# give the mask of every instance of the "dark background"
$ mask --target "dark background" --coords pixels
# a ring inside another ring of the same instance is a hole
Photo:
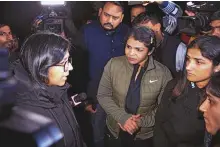
[[[30,2],[26,1],[10,1],[6,2],[2,1],[0,3],[0,23],[4,23],[10,25],[14,34],[15,34],[19,37],[21,42],[30,34],[31,23],[37,15],[39,15],[43,8],[43,6],[41,6],[40,1],[34,1]],[[71,5],[72,11],[72,19],[78,29],[84,24],[86,20],[92,18],[92,14],[94,14],[96,10],[100,5],[100,3],[104,3],[102,2],[91,2],[85,1],[83,2],[77,1],[73,2],[67,2],[67,4]],[[125,16],[123,21],[128,24],[130,20],[130,12],[129,14],[130,7],[128,6],[126,7],[125,8]],[[183,8],[184,8],[185,2],[175,2],[178,4]],[[127,2],[125,2],[126,6]]]
[[[30,31],[32,21],[34,20],[37,15],[39,15],[43,8],[43,6],[41,6],[40,1],[34,1],[30,2],[24,1],[11,1],[7,2],[0,2],[0,23],[8,24],[10,25],[13,32],[15,34],[22,40],[29,35],[31,30]],[[87,19],[93,11],[92,8],[91,2],[67,2],[71,4],[72,8],[73,17],[72,18],[74,22],[77,26],[78,28],[83,22],[83,20]]]

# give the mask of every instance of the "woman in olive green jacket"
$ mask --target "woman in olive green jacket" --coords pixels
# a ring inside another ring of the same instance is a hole
[[[121,145],[117,145],[120,146],[133,147],[152,146],[153,129],[155,120],[155,113],[164,89],[168,81],[172,79],[170,71],[163,65],[153,59],[152,54],[155,44],[155,37],[153,32],[149,29],[145,27],[135,27],[131,29],[126,42],[125,56],[113,58],[109,61],[105,67],[99,86],[97,97],[100,104],[107,113],[107,125],[110,136],[117,138],[119,137]]]

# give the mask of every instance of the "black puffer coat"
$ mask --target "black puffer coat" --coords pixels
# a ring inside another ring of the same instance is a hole
[[[203,93],[203,89],[199,89],[196,85],[193,86],[189,83],[183,92],[180,96],[176,98],[172,97],[172,91],[176,83],[176,79],[169,81],[166,87],[163,94],[161,102],[159,106],[155,117],[154,140],[154,147],[204,147],[205,122],[201,114],[198,109],[201,97],[201,93]]]
[[[56,147],[83,147],[83,140],[82,140],[78,124],[71,106],[68,100],[67,94],[67,90],[69,86],[70,85],[66,84],[62,87],[56,86],[49,86],[44,89],[40,88],[34,88],[33,84],[30,79],[27,72],[26,71],[22,65],[20,61],[16,61],[12,68],[14,75],[14,76],[18,81],[18,85],[16,95],[17,100],[16,101],[16,106],[35,112],[50,118],[55,122],[60,129],[64,135],[64,137],[61,141],[57,143]]]

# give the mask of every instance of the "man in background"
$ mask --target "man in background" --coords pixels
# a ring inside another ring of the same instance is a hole
[[[131,23],[135,18],[136,17],[140,14],[140,13],[145,12],[146,9],[145,8],[142,4],[136,4],[138,5],[133,5],[131,8],[131,13],[130,11],[131,19]]]
[[[82,30],[83,32],[83,38],[86,50],[87,50],[88,55],[89,79],[90,77],[87,88],[87,93],[88,97],[92,100],[93,105],[87,105],[86,110],[92,113],[92,124],[93,128],[94,142],[96,147],[104,147],[104,139],[105,123],[106,115],[104,111],[98,103],[97,98],[96,98],[99,82],[101,78],[105,64],[107,63],[107,61],[113,57],[124,55],[124,39],[129,29],[126,25],[122,23],[124,16],[124,9],[123,2],[115,2],[111,1],[105,3],[103,7],[99,9],[99,21],[93,21],[90,23],[85,25]]]
[[[17,50],[18,48],[18,42],[16,38],[12,36],[12,32],[9,26],[9,25],[4,24],[0,24],[0,48],[5,48],[9,50],[9,63],[11,63],[16,60],[19,56],[19,54]]]

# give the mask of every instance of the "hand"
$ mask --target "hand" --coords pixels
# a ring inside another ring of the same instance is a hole
[[[93,110],[92,105],[93,104],[90,104],[86,106],[85,109],[87,111],[91,113],[96,113],[96,110]]]
[[[185,13],[189,16],[195,16],[196,14],[194,12],[185,10]]]
[[[137,129],[138,131],[138,127],[139,128],[137,124],[133,119],[131,116],[125,123],[123,127],[128,133],[132,135]]]
[[[141,118],[141,115],[139,114],[135,115],[132,115],[132,120],[136,121],[134,122],[139,122]]]
[[[142,3],[143,6],[147,6],[148,4],[156,2],[158,4],[162,4],[164,2],[162,1],[143,1],[143,5]]]

